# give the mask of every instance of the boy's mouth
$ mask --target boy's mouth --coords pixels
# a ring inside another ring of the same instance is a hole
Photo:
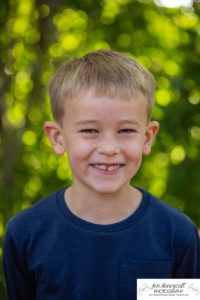
[[[92,166],[97,169],[99,170],[106,171],[111,171],[109,172],[113,171],[116,171],[121,168],[124,164],[93,164],[90,166]]]

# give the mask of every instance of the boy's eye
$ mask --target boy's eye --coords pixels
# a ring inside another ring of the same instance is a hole
[[[91,134],[95,134],[99,132],[95,129],[83,129],[79,131],[82,133]]]
[[[126,128],[124,129],[119,130],[119,133],[129,134],[136,133],[136,131],[137,130],[133,129]]]

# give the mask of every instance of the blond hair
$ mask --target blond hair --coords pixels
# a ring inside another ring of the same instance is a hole
[[[114,97],[119,96],[123,98],[131,98],[135,94],[139,92],[145,96],[147,100],[147,117],[150,118],[153,106],[153,102],[155,86],[155,79],[151,73],[134,59],[121,53],[111,50],[99,50],[97,51],[91,52],[82,57],[73,59],[73,60],[67,62],[57,70],[49,85],[49,91],[51,102],[51,106],[53,117],[57,122],[61,122],[64,112],[63,105],[64,99],[72,99],[78,96],[82,93],[86,93],[91,89],[93,89],[95,94],[99,96],[106,95],[110,97]]]

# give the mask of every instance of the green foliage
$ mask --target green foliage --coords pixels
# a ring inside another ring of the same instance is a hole
[[[43,132],[43,122],[51,117],[48,100],[47,87],[48,82],[55,69],[65,61],[73,56],[81,55],[91,50],[102,48],[110,48],[125,52],[134,57],[152,71],[157,79],[156,106],[153,117],[161,123],[160,133],[157,139],[151,157],[145,158],[142,168],[133,182],[147,189],[165,201],[182,210],[187,214],[200,226],[200,211],[199,207],[200,185],[200,174],[199,170],[200,160],[199,150],[200,142],[200,58],[200,4],[197,0],[191,8],[169,9],[158,7],[151,1],[140,0],[102,0],[98,1],[84,0],[53,1],[21,0],[9,0],[0,2],[0,86],[1,90],[0,113],[1,146],[0,151],[0,157],[2,164],[0,177],[1,193],[2,199],[0,203],[0,236],[2,240],[8,218],[29,206],[39,199],[71,181],[70,171],[65,157],[59,158],[55,156]],[[2,273],[0,273],[0,294],[3,295],[3,284]],[[0,247],[0,257],[3,251]]]

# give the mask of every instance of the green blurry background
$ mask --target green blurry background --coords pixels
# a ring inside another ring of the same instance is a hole
[[[91,50],[102,48],[106,49],[110,48],[130,54],[152,71],[157,80],[156,105],[152,116],[162,124],[151,156],[144,159],[143,165],[133,183],[145,188],[165,201],[185,212],[200,228],[200,89],[200,1],[196,0],[191,7],[184,7],[175,9],[158,6],[152,1],[142,0],[104,0],[100,1],[84,0],[51,0],[47,1],[39,0],[6,0],[0,2],[0,128],[1,132],[0,141],[1,145],[0,150],[1,167],[0,180],[1,195],[0,208],[0,237],[2,241],[7,220],[21,210],[27,208],[39,199],[70,182],[70,171],[65,157],[58,158],[53,152],[43,132],[44,121],[51,118],[47,90],[47,84],[55,69],[72,56],[82,55]],[[0,300],[5,299],[3,284],[3,275],[0,271]],[[2,248],[0,248],[0,258],[2,258]]]

